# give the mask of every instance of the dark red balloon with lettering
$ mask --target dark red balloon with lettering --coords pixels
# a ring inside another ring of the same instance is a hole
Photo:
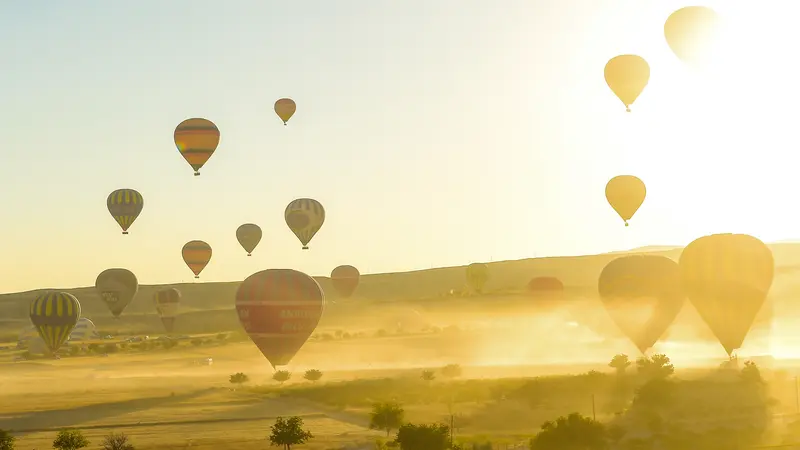
[[[325,301],[323,290],[313,278],[301,272],[290,269],[270,269],[255,273],[244,280],[237,290],[236,299],[236,308],[241,324],[252,340],[273,367],[287,365],[308,339],[318,324],[324,311]]]
[[[340,296],[347,298],[351,297],[359,283],[360,275],[359,271],[355,267],[348,265],[343,265],[335,268],[331,274],[331,281],[333,286]]]
[[[537,277],[530,280],[527,287],[530,293],[535,296],[544,295],[557,295],[562,293],[564,289],[563,283],[557,277]]]

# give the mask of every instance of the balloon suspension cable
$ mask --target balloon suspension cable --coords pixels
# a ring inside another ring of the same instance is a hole
[[[128,231],[122,231],[122,234],[125,235],[129,234]]]

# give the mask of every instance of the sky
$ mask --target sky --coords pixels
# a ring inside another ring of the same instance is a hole
[[[190,282],[194,277],[180,256],[183,244],[196,238],[210,243],[214,253],[199,282],[240,280],[262,269],[284,267],[324,276],[339,264],[351,264],[369,274],[541,256],[589,254],[649,245],[684,245],[703,234],[744,231],[767,241],[800,238],[800,216],[797,212],[797,130],[800,66],[794,57],[800,34],[791,21],[800,10],[792,1],[707,1],[724,19],[714,65],[706,70],[691,70],[672,54],[663,36],[663,22],[684,2],[628,0],[420,0],[174,1],[146,0],[135,2],[29,0],[0,4],[0,188],[0,292],[92,285],[98,273],[109,267],[129,268],[143,284]],[[221,144],[197,178],[174,146],[173,128],[191,116],[215,121],[221,132]],[[651,64],[651,80],[629,114],[604,82],[603,67],[612,56],[638,53]],[[647,185],[647,199],[626,229],[604,198],[607,179],[620,174],[637,174]],[[306,252],[284,223],[283,210],[290,200],[313,197],[326,206],[326,222]],[[125,237],[106,209],[106,196],[117,188],[133,188],[144,194],[145,208]],[[249,258],[234,238],[236,227],[249,221],[261,225],[265,237]],[[295,99],[298,111],[285,128],[271,108],[281,96]]]

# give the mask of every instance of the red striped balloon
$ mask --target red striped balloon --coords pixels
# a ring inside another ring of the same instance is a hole
[[[244,280],[237,290],[236,299],[236,308],[241,324],[252,340],[273,367],[287,365],[308,339],[320,321],[324,309],[325,301],[323,290],[313,278],[301,272],[290,269],[270,269],[255,273]]]

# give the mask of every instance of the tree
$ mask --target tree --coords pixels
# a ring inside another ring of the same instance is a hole
[[[435,372],[432,370],[423,370],[421,374],[421,378],[426,381],[429,382],[434,380],[435,378]]]
[[[63,429],[58,434],[56,438],[53,442],[53,448],[59,450],[76,450],[84,448],[89,445],[88,439],[84,436],[80,430],[68,429]]]
[[[307,370],[304,374],[304,379],[305,379],[312,382],[316,382],[320,380],[322,378],[323,374],[320,370],[314,369],[309,369],[311,370]]]
[[[370,420],[369,429],[382,430],[386,431],[387,438],[393,429],[398,429],[403,423],[405,411],[399,403],[395,402],[374,403],[370,416]]]
[[[741,371],[740,375],[743,381],[754,384],[760,384],[764,383],[764,382],[759,369],[755,363],[751,361],[746,361]]]
[[[282,385],[284,382],[288,381],[291,377],[291,373],[287,371],[283,370],[279,370],[274,373],[272,377],[273,380],[278,382]]]
[[[613,357],[608,365],[616,370],[617,374],[621,376],[625,374],[627,368],[632,364],[627,355],[623,354],[618,354]]]
[[[313,434],[303,428],[303,419],[297,416],[286,419],[278,417],[275,423],[271,427],[271,433],[269,439],[272,446],[283,446],[285,450],[291,450],[292,445],[299,445],[304,443],[313,438]]]
[[[394,442],[399,445],[401,450],[445,450],[449,448],[449,429],[446,425],[440,424],[424,424],[420,425],[406,424],[400,427]]]
[[[245,374],[240,372],[232,375],[230,375],[229,382],[238,386],[240,386],[244,383],[246,383],[249,381],[249,377]]]
[[[530,442],[530,450],[604,450],[608,448],[608,439],[606,427],[601,423],[577,413],[573,413],[565,417],[563,416],[555,420],[546,422],[542,425],[541,430]]]
[[[441,370],[442,375],[447,378],[456,378],[462,376],[462,369],[460,365],[456,364],[449,364],[444,366]]]
[[[15,450],[15,444],[16,438],[9,433],[8,431],[0,429],[0,450]]]
[[[103,450],[134,450],[134,446],[129,442],[128,436],[123,433],[118,434],[112,433],[105,436],[101,446]]]
[[[641,357],[637,359],[636,364],[638,373],[647,379],[665,379],[674,373],[674,367],[667,356],[663,354],[656,354],[651,357]]]

